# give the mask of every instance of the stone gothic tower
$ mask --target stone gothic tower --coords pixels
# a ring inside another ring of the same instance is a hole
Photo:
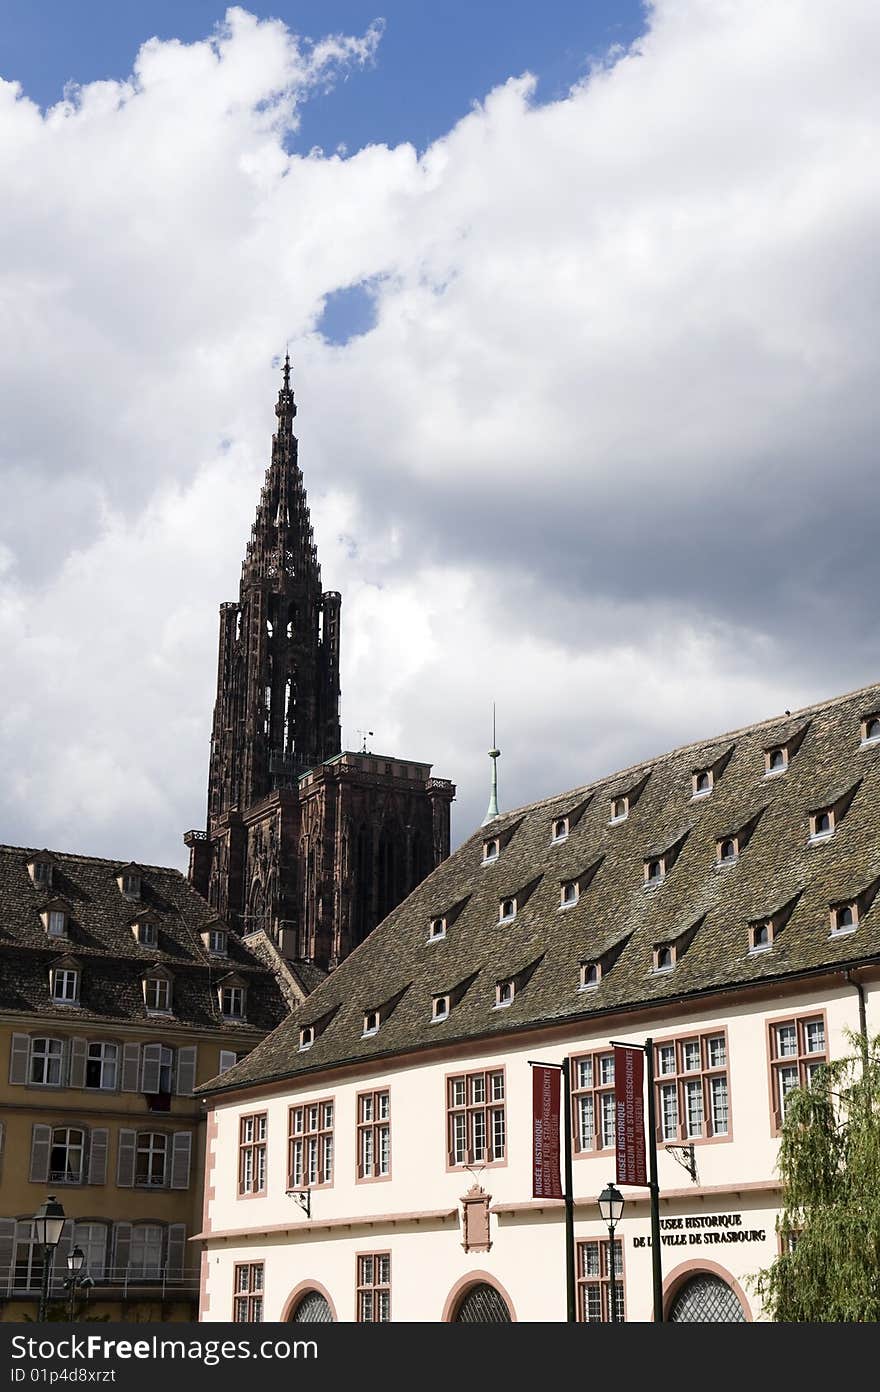
[[[340,594],[323,590],[293,426],[296,411],[286,356],[271,457],[242,567],[239,600],[221,605],[217,692],[212,731],[206,831],[188,831],[191,882],[238,932],[267,940],[289,958],[326,969],[335,965],[448,854],[450,805],[455,791],[451,782],[430,777],[430,765],[389,757],[341,751],[339,711]]]

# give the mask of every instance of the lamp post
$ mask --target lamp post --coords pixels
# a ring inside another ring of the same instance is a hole
[[[43,1248],[42,1280],[39,1306],[38,1321],[43,1322],[47,1315],[51,1267],[55,1251],[60,1241],[66,1219],[63,1207],[54,1196],[48,1196],[33,1219],[34,1242]]]
[[[600,1216],[607,1226],[609,1234],[610,1305],[610,1322],[618,1322],[616,1302],[616,1264],[614,1231],[623,1213],[625,1202],[623,1196],[613,1183],[609,1183],[600,1195],[598,1201]]]
[[[67,1284],[69,1288],[69,1299],[68,1320],[72,1323],[74,1319],[76,1289],[81,1280],[81,1273],[85,1258],[85,1254],[80,1247],[76,1246],[68,1254],[67,1260],[68,1272]]]

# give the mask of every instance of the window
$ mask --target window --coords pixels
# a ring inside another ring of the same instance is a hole
[[[765,751],[765,776],[783,773],[787,769],[789,759],[787,746],[781,745]]]
[[[432,1022],[438,1022],[447,1019],[450,1011],[450,997],[447,993],[440,995],[436,995],[432,997],[432,1009],[431,1018]]]
[[[219,1055],[219,1072],[221,1074],[234,1066],[239,1061],[246,1056],[246,1051],[240,1053],[233,1050],[227,1050],[221,1049]]]
[[[673,970],[676,964],[677,956],[676,944],[664,944],[653,948],[653,972],[668,972]]]
[[[830,910],[831,936],[843,935],[855,931],[859,922],[859,907],[857,901],[853,901],[833,906]]]
[[[577,1057],[572,1060],[572,1109],[575,1150],[579,1153],[612,1149],[615,1143],[614,1053],[610,1052]]]
[[[221,990],[221,1013],[225,1018],[240,1019],[244,1017],[245,989],[241,986],[223,986]]]
[[[821,1067],[827,1063],[826,1034],[824,1014],[799,1016],[769,1024],[769,1044],[771,1064],[772,1102],[774,1129],[779,1131],[785,1119],[787,1099],[796,1087],[808,1088]]]
[[[516,897],[502,899],[499,904],[499,923],[511,921],[515,917],[517,909]]]
[[[225,955],[227,948],[227,935],[225,931],[214,929],[210,929],[207,935],[208,941],[208,950],[212,953],[219,955]]]
[[[498,858],[500,846],[498,839],[492,838],[484,841],[482,851],[482,863],[485,865],[493,862]]]
[[[108,1238],[108,1226],[105,1222],[76,1221],[73,1226],[71,1249],[78,1246],[83,1252],[84,1256],[82,1274],[91,1276],[95,1280],[103,1279],[106,1274]]]
[[[85,1086],[92,1089],[111,1090],[116,1089],[117,1075],[118,1047],[116,1043],[92,1042],[87,1045],[87,1054],[85,1076]]]
[[[737,862],[739,851],[738,837],[725,837],[716,841],[716,860],[718,866],[725,866]]]
[[[579,896],[579,886],[577,881],[564,882],[561,886],[560,903],[560,908],[566,908],[574,905],[578,902]]]
[[[566,817],[555,819],[552,829],[552,844],[556,844],[565,840],[569,834],[569,819]]]
[[[165,1230],[161,1224],[144,1223],[132,1225],[128,1267],[129,1278],[142,1279],[160,1279],[163,1271],[163,1253]]]
[[[52,999],[55,1004],[78,1004],[79,986],[79,971],[73,968],[53,968],[51,974],[51,991]]]
[[[774,933],[773,920],[761,921],[751,924],[749,928],[750,936],[749,952],[756,953],[766,951],[772,947]]]
[[[150,920],[141,919],[136,921],[132,926],[136,939],[141,945],[148,946],[153,946],[157,945],[158,937],[158,933],[156,924]]]
[[[810,814],[809,819],[810,832],[809,839],[813,842],[829,838],[835,830],[836,822],[834,809],[829,807]]]
[[[315,1040],[315,1026],[305,1026],[300,1028],[299,1051],[306,1051],[311,1048]]]
[[[59,1183],[78,1184],[82,1182],[85,1144],[85,1134],[82,1129],[61,1127],[53,1129],[49,1165],[49,1183]]]
[[[122,892],[127,898],[136,899],[140,898],[141,886],[141,882],[140,875],[130,872],[121,872],[117,878]]]
[[[296,1189],[320,1187],[333,1184],[333,1142],[334,1104],[332,1098],[289,1108],[288,1188]]]
[[[447,1079],[447,1133],[448,1165],[453,1166],[501,1163],[506,1156],[506,1126],[504,1070],[498,1069],[456,1075]]]
[[[234,1285],[233,1322],[244,1323],[263,1322],[264,1263],[235,1263]]]
[[[495,994],[495,1009],[510,1007],[512,1005],[515,995],[516,987],[514,978],[509,979],[505,979],[496,983]]]
[[[164,1186],[166,1182],[168,1151],[168,1137],[163,1133],[139,1132],[137,1136],[135,1173],[135,1184],[150,1187]]]
[[[387,1253],[357,1255],[357,1323],[390,1322],[390,1278],[391,1256]]]
[[[358,1095],[357,1150],[357,1175],[359,1179],[382,1179],[390,1177],[390,1092],[386,1089]]]
[[[50,910],[48,914],[48,921],[47,930],[50,937],[62,937],[66,935],[67,923],[67,915],[65,911],[61,910]]]
[[[239,1195],[253,1195],[265,1193],[266,1189],[267,1117],[266,1113],[243,1115],[239,1123],[239,1147],[238,1188]]]
[[[31,1045],[30,1072],[30,1080],[31,1084],[61,1086],[62,1076],[63,1045],[61,1039],[33,1038]]]
[[[580,964],[580,980],[579,989],[583,991],[597,989],[601,980],[601,963],[594,961],[585,961]]]
[[[34,861],[32,864],[32,880],[34,884],[45,889],[51,888],[52,884],[52,866],[49,862],[43,861]]]
[[[380,1013],[376,1010],[365,1012],[363,1026],[362,1037],[372,1036],[378,1032],[380,1021]]]
[[[615,823],[625,820],[628,816],[629,810],[629,800],[627,796],[622,796],[612,799],[610,809],[610,822]]]
[[[861,722],[861,744],[871,744],[876,742],[880,742],[880,714],[873,714],[863,718]]]
[[[609,1322],[611,1318],[611,1245],[608,1239],[577,1242],[577,1292],[578,1318],[580,1322]],[[625,1322],[625,1309],[622,1242],[615,1238],[613,1255],[614,1263],[614,1278],[615,1314],[617,1322]]]
[[[144,992],[146,1008],[149,1012],[164,1013],[170,1013],[171,1007],[171,981],[165,977],[146,977],[144,983]]]
[[[729,1133],[729,1113],[726,1033],[708,1032],[655,1044],[655,1082],[659,1140],[663,1143],[676,1143],[727,1137]]]
[[[713,791],[713,774],[711,769],[705,769],[695,772],[692,776],[692,796],[694,799],[708,796]]]
[[[428,941],[436,941],[445,938],[447,925],[446,916],[433,918],[429,923]]]
[[[646,886],[655,886],[661,884],[665,876],[666,871],[665,856],[647,858],[644,863],[644,882]]]

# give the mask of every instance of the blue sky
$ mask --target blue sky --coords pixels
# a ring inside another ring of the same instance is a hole
[[[587,54],[604,54],[613,43],[628,44],[642,31],[645,16],[639,0],[462,0],[322,0],[297,3],[276,2],[247,6],[263,18],[278,17],[295,33],[316,38],[331,32],[362,33],[379,16],[386,22],[376,65],[353,73],[326,98],[309,101],[291,147],[305,149],[320,144],[328,153],[343,142],[351,151],[369,143],[410,141],[421,149],[446,131],[495,85],[528,69],[539,78],[538,101],[559,98],[585,71]],[[60,99],[66,81],[81,83],[127,75],[140,44],[152,36],[191,42],[209,34],[226,9],[220,0],[146,0],[142,3],[108,0],[4,0],[0,8],[0,76],[21,81],[27,95],[44,107]]]

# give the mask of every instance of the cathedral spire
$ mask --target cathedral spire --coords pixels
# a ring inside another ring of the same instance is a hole
[[[495,714],[495,706],[493,702],[493,746],[488,755],[492,761],[492,770],[489,802],[487,812],[481,825],[485,825],[499,816],[498,797],[497,762],[501,752],[496,745]]]
[[[278,396],[275,412],[279,422],[280,432],[288,434],[292,433],[292,423],[297,411],[290,382],[291,368],[289,351],[286,351],[283,369],[283,383]]]

